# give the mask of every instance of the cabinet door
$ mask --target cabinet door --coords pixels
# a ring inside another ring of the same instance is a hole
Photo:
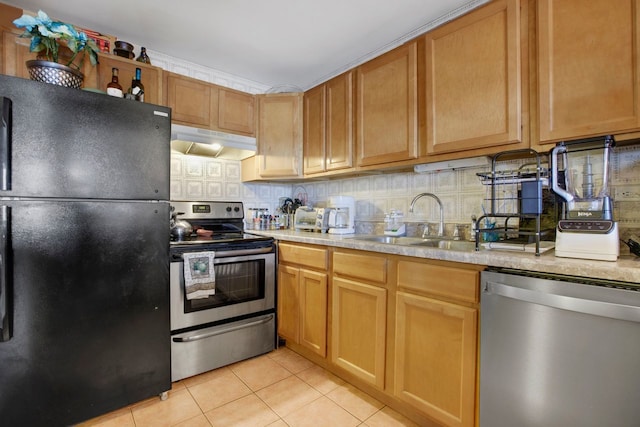
[[[325,166],[327,171],[349,168],[353,166],[353,72],[350,71],[333,79],[326,83],[326,155]]]
[[[353,72],[350,71],[306,92],[304,96],[304,174],[311,174],[353,167]]]
[[[300,320],[299,313],[300,309],[299,304],[299,269],[292,267],[281,265],[278,268],[278,305],[277,309],[278,321],[278,334],[282,337],[290,340],[299,344],[299,326]]]
[[[521,121],[520,8],[518,0],[497,0],[431,32],[426,35],[426,85],[427,153],[432,154],[452,152],[522,142]]]
[[[327,290],[328,283],[327,274],[302,269],[300,272],[300,325],[299,340],[301,345],[307,347],[322,357],[326,357],[327,315]]]
[[[380,164],[416,158],[418,145],[417,70],[417,43],[412,42],[395,49],[358,67],[357,72],[357,121],[358,165],[362,166]]]
[[[135,75],[135,68],[141,68],[141,80],[145,90],[144,98],[144,102],[154,104],[160,104],[162,101],[162,69],[113,55],[100,54],[99,63],[97,67],[97,87],[99,90],[106,91],[107,84],[112,80],[112,68],[118,68],[119,82],[125,92],[131,87],[131,83]]]
[[[258,95],[258,101],[259,119],[257,137],[260,176],[274,178],[279,177],[292,178],[301,176],[302,168],[302,124],[303,120],[302,105],[302,93],[289,93],[287,94],[276,94]]]
[[[331,362],[364,381],[382,390],[385,383],[384,370],[385,366],[386,324],[386,309],[387,293],[386,289],[357,282],[334,277],[332,283],[332,316],[331,331],[332,335]]]
[[[591,0],[587,2],[576,0],[539,0],[538,4],[539,130],[540,143],[636,129],[640,126],[639,71],[638,73],[640,5],[637,0]]]
[[[211,95],[210,84],[186,77],[170,74],[167,78],[167,104],[172,110],[172,121],[176,121],[184,124],[202,128],[210,128]]]
[[[395,394],[398,398],[411,404],[425,413],[447,426],[474,426],[477,340],[477,309],[465,307],[398,291],[396,299]]]
[[[218,100],[217,127],[222,131],[250,136],[255,136],[255,96],[250,94],[219,87],[218,89]]]
[[[309,174],[325,172],[326,144],[326,85],[320,85],[308,91],[304,95],[304,145],[303,149],[304,165],[304,173]]]

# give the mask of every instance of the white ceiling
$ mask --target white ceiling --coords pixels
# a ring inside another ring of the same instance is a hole
[[[253,81],[267,87],[282,86],[295,86],[305,90],[330,78],[489,0],[389,0],[385,1],[357,0],[181,0],[0,0],[6,3],[31,11],[43,10],[52,18],[101,32],[135,44],[135,54],[139,54],[139,47],[144,46],[151,50]]]

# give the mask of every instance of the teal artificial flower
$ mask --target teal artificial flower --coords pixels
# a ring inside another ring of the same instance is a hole
[[[88,53],[92,64],[96,65],[98,61],[97,53],[99,50],[94,40],[88,38],[84,32],[78,32],[72,25],[57,21],[51,20],[47,14],[40,10],[36,17],[31,16],[26,14],[12,22],[19,28],[24,28],[25,32],[20,37],[31,37],[30,52],[38,52],[39,56],[43,57],[52,62],[59,62],[59,49],[60,45],[68,47],[72,54],[71,59],[64,65],[71,66],[75,66],[80,70],[84,58],[84,54]],[[80,52],[83,52],[79,65],[72,64]]]

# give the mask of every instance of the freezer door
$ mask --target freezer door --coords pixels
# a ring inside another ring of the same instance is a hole
[[[169,200],[170,122],[170,108],[148,104],[7,76],[0,77],[0,196],[162,200]]]
[[[3,273],[9,270],[8,281],[2,292],[7,302],[4,312],[9,313],[10,331],[0,343],[0,419],[2,425],[55,426],[70,425],[159,394],[170,389],[169,267],[166,219],[169,214],[168,203],[140,202],[117,203],[100,201],[88,202],[5,201],[0,207],[7,215],[6,228],[0,231],[8,248],[0,265]]]

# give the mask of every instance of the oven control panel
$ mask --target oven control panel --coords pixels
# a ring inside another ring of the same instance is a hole
[[[170,201],[171,206],[175,208],[175,212],[181,212],[180,218],[188,221],[190,219],[243,219],[244,215],[243,202],[220,202],[214,201],[200,202]]]

